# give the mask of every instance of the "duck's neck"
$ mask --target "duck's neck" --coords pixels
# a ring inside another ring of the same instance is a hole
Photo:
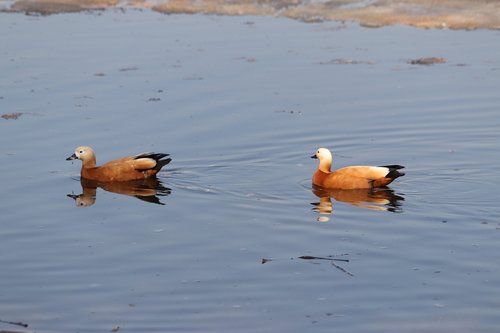
[[[325,160],[321,160],[318,169],[321,171],[326,173],[330,173],[331,171],[331,166],[332,162],[331,159],[323,159]]]
[[[82,168],[94,168],[96,165],[96,159],[93,155],[93,157],[82,161]]]

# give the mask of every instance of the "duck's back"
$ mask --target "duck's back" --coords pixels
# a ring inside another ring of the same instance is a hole
[[[327,188],[350,189],[355,189],[379,187],[387,185],[400,176],[404,175],[403,173],[399,173],[395,167],[403,168],[399,166],[349,166],[337,170],[333,172],[327,173],[320,170],[317,170],[313,177],[313,184]]]

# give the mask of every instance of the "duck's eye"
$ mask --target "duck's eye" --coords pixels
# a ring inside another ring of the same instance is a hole
[[[82,150],[80,150],[79,153],[82,154],[85,152]]]

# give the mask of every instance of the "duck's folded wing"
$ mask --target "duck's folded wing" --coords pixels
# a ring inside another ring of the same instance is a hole
[[[166,158],[170,154],[160,153],[146,152],[137,155],[133,157],[134,162],[137,162],[137,170],[142,170],[155,169],[159,170],[171,161],[171,158]]]
[[[351,166],[340,169],[335,172],[340,176],[348,178],[362,178],[370,180],[374,180],[376,179],[383,178],[389,173],[389,169],[387,167],[367,166]]]
[[[131,162],[136,170],[147,170],[152,169],[157,165],[157,161],[151,158],[138,158],[131,160]]]

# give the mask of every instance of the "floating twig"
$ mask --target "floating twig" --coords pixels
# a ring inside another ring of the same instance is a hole
[[[28,324],[20,322],[8,321],[0,319],[0,323],[2,323],[14,325],[18,326],[25,327],[25,328],[29,326]]]
[[[298,257],[298,259],[311,260],[325,260],[336,261],[349,262],[349,260],[348,259],[344,259],[334,258],[334,256],[321,257],[315,256],[311,256],[305,255],[307,256],[302,256]]]
[[[321,257],[315,256],[300,256],[299,259],[310,260],[326,260],[330,261],[330,264],[336,268],[350,276],[354,276],[354,275],[342,267],[336,264],[334,261],[349,262],[349,260],[348,259],[344,259],[334,258],[334,256]]]
[[[330,263],[336,268],[350,276],[354,276],[355,275],[351,273],[345,269],[331,261]]]
[[[336,268],[350,276],[354,276],[355,275],[351,273],[342,267],[335,263],[335,261],[340,262],[349,262],[349,259],[344,259],[338,258],[337,259],[335,255],[332,255],[324,257],[317,256],[303,255],[305,256],[301,256],[297,257],[297,259],[308,260],[325,260],[330,261],[330,264]],[[275,259],[266,258],[262,258],[261,260],[261,264],[264,264],[271,261],[274,261]],[[291,261],[295,258],[290,258]]]

